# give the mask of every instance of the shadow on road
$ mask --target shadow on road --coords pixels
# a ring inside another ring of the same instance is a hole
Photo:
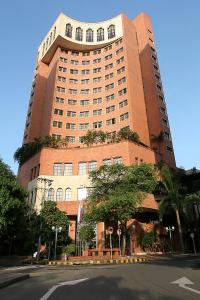
[[[157,257],[150,257],[148,264],[156,265],[173,267],[180,268],[185,268],[200,269],[200,256],[191,256],[187,255],[189,256],[179,256]]]

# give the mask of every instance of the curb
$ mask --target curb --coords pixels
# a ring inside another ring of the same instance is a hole
[[[30,275],[28,274],[23,274],[23,275],[11,278],[4,281],[0,283],[0,288],[3,288],[13,284],[24,280],[30,278]]]
[[[49,261],[48,265],[55,266],[66,266],[83,265],[91,265],[108,264],[129,264],[136,263],[147,262],[147,259],[145,258],[129,258],[124,259],[100,260],[79,261],[71,262],[53,261]]]

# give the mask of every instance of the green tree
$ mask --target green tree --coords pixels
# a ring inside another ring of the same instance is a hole
[[[86,243],[86,247],[90,246],[89,245],[95,237],[95,235],[94,224],[88,223],[85,224],[84,223],[80,229],[79,234],[79,236],[80,240]]]
[[[66,213],[61,211],[57,208],[56,203],[52,201],[46,201],[43,207],[40,212],[40,217],[42,226],[41,227],[42,241],[47,243],[50,250],[52,243],[54,240],[55,233],[52,230],[52,226],[62,227],[62,231],[59,233],[58,238],[58,244],[61,244],[59,245],[65,244],[68,240],[67,235],[69,223],[69,219]]]
[[[161,182],[164,188],[164,194],[163,194],[161,202],[159,204],[161,215],[164,214],[165,211],[170,208],[174,210],[176,217],[177,224],[178,228],[179,236],[180,241],[181,251],[184,252],[184,247],[182,233],[182,229],[180,217],[180,211],[182,211],[183,205],[183,198],[179,192],[180,188],[178,181],[175,176],[169,168],[168,166],[164,165],[161,169],[160,173],[161,177]]]
[[[156,178],[153,166],[148,164],[144,164],[131,166],[126,166],[118,164],[110,166],[102,166],[97,170],[90,173],[90,178],[92,186],[91,190],[86,202],[86,210],[85,221],[94,223],[102,221],[110,225],[120,222],[123,236],[123,250],[125,249],[127,225],[127,223],[134,215],[139,205],[148,193],[152,193],[156,185]]]

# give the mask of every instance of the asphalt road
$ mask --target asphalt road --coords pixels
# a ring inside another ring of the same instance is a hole
[[[142,263],[126,265],[112,265],[64,267],[45,267],[36,269],[24,270],[20,270],[20,272],[29,273],[31,278],[4,288],[0,289],[0,299],[5,300],[97,300],[167,300],[200,299],[200,257],[177,257],[175,258],[164,258],[151,261],[147,263]],[[184,284],[183,279],[181,282],[183,287],[170,283],[185,276],[189,280],[195,284]]]

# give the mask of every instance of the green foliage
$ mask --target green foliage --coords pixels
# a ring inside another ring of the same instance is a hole
[[[40,151],[43,147],[60,148],[66,148],[68,144],[69,143],[65,140],[67,139],[57,139],[51,136],[46,136],[43,138],[38,138],[33,141],[34,142],[24,144],[20,147],[18,148],[14,154],[14,159],[21,165],[28,160],[34,155]]]
[[[96,222],[103,221],[109,224],[110,223],[119,221],[122,223],[126,223],[134,214],[147,193],[151,193],[154,189],[156,185],[156,179],[152,165],[145,164],[130,166],[126,166],[117,164],[110,166],[102,166],[97,170],[90,173],[90,179],[92,184],[92,188],[86,203],[87,210],[85,218],[86,222]]]
[[[90,243],[95,237],[94,225],[89,223],[90,224],[85,224],[80,228],[79,235],[80,240],[87,243]]]
[[[187,216],[190,217],[194,215],[194,205],[196,204],[200,206],[200,192],[198,193],[194,193],[189,195],[185,197],[183,204],[184,210]]]
[[[65,241],[66,239],[69,222],[69,219],[66,213],[61,211],[57,208],[56,203],[52,201],[46,201],[44,204],[43,208],[41,209],[40,216],[42,224],[42,228],[43,240],[46,241],[52,240],[55,233],[53,233],[52,228],[52,226],[62,227],[62,231],[60,232],[58,236],[60,241]]]
[[[75,253],[75,244],[71,243],[71,244],[64,246],[62,249],[63,254],[67,254],[65,255],[69,256]]]
[[[155,248],[154,246],[156,242],[157,238],[157,236],[156,232],[152,231],[150,232],[141,232],[138,238],[138,242],[141,247],[143,250],[148,252],[153,250]]]

